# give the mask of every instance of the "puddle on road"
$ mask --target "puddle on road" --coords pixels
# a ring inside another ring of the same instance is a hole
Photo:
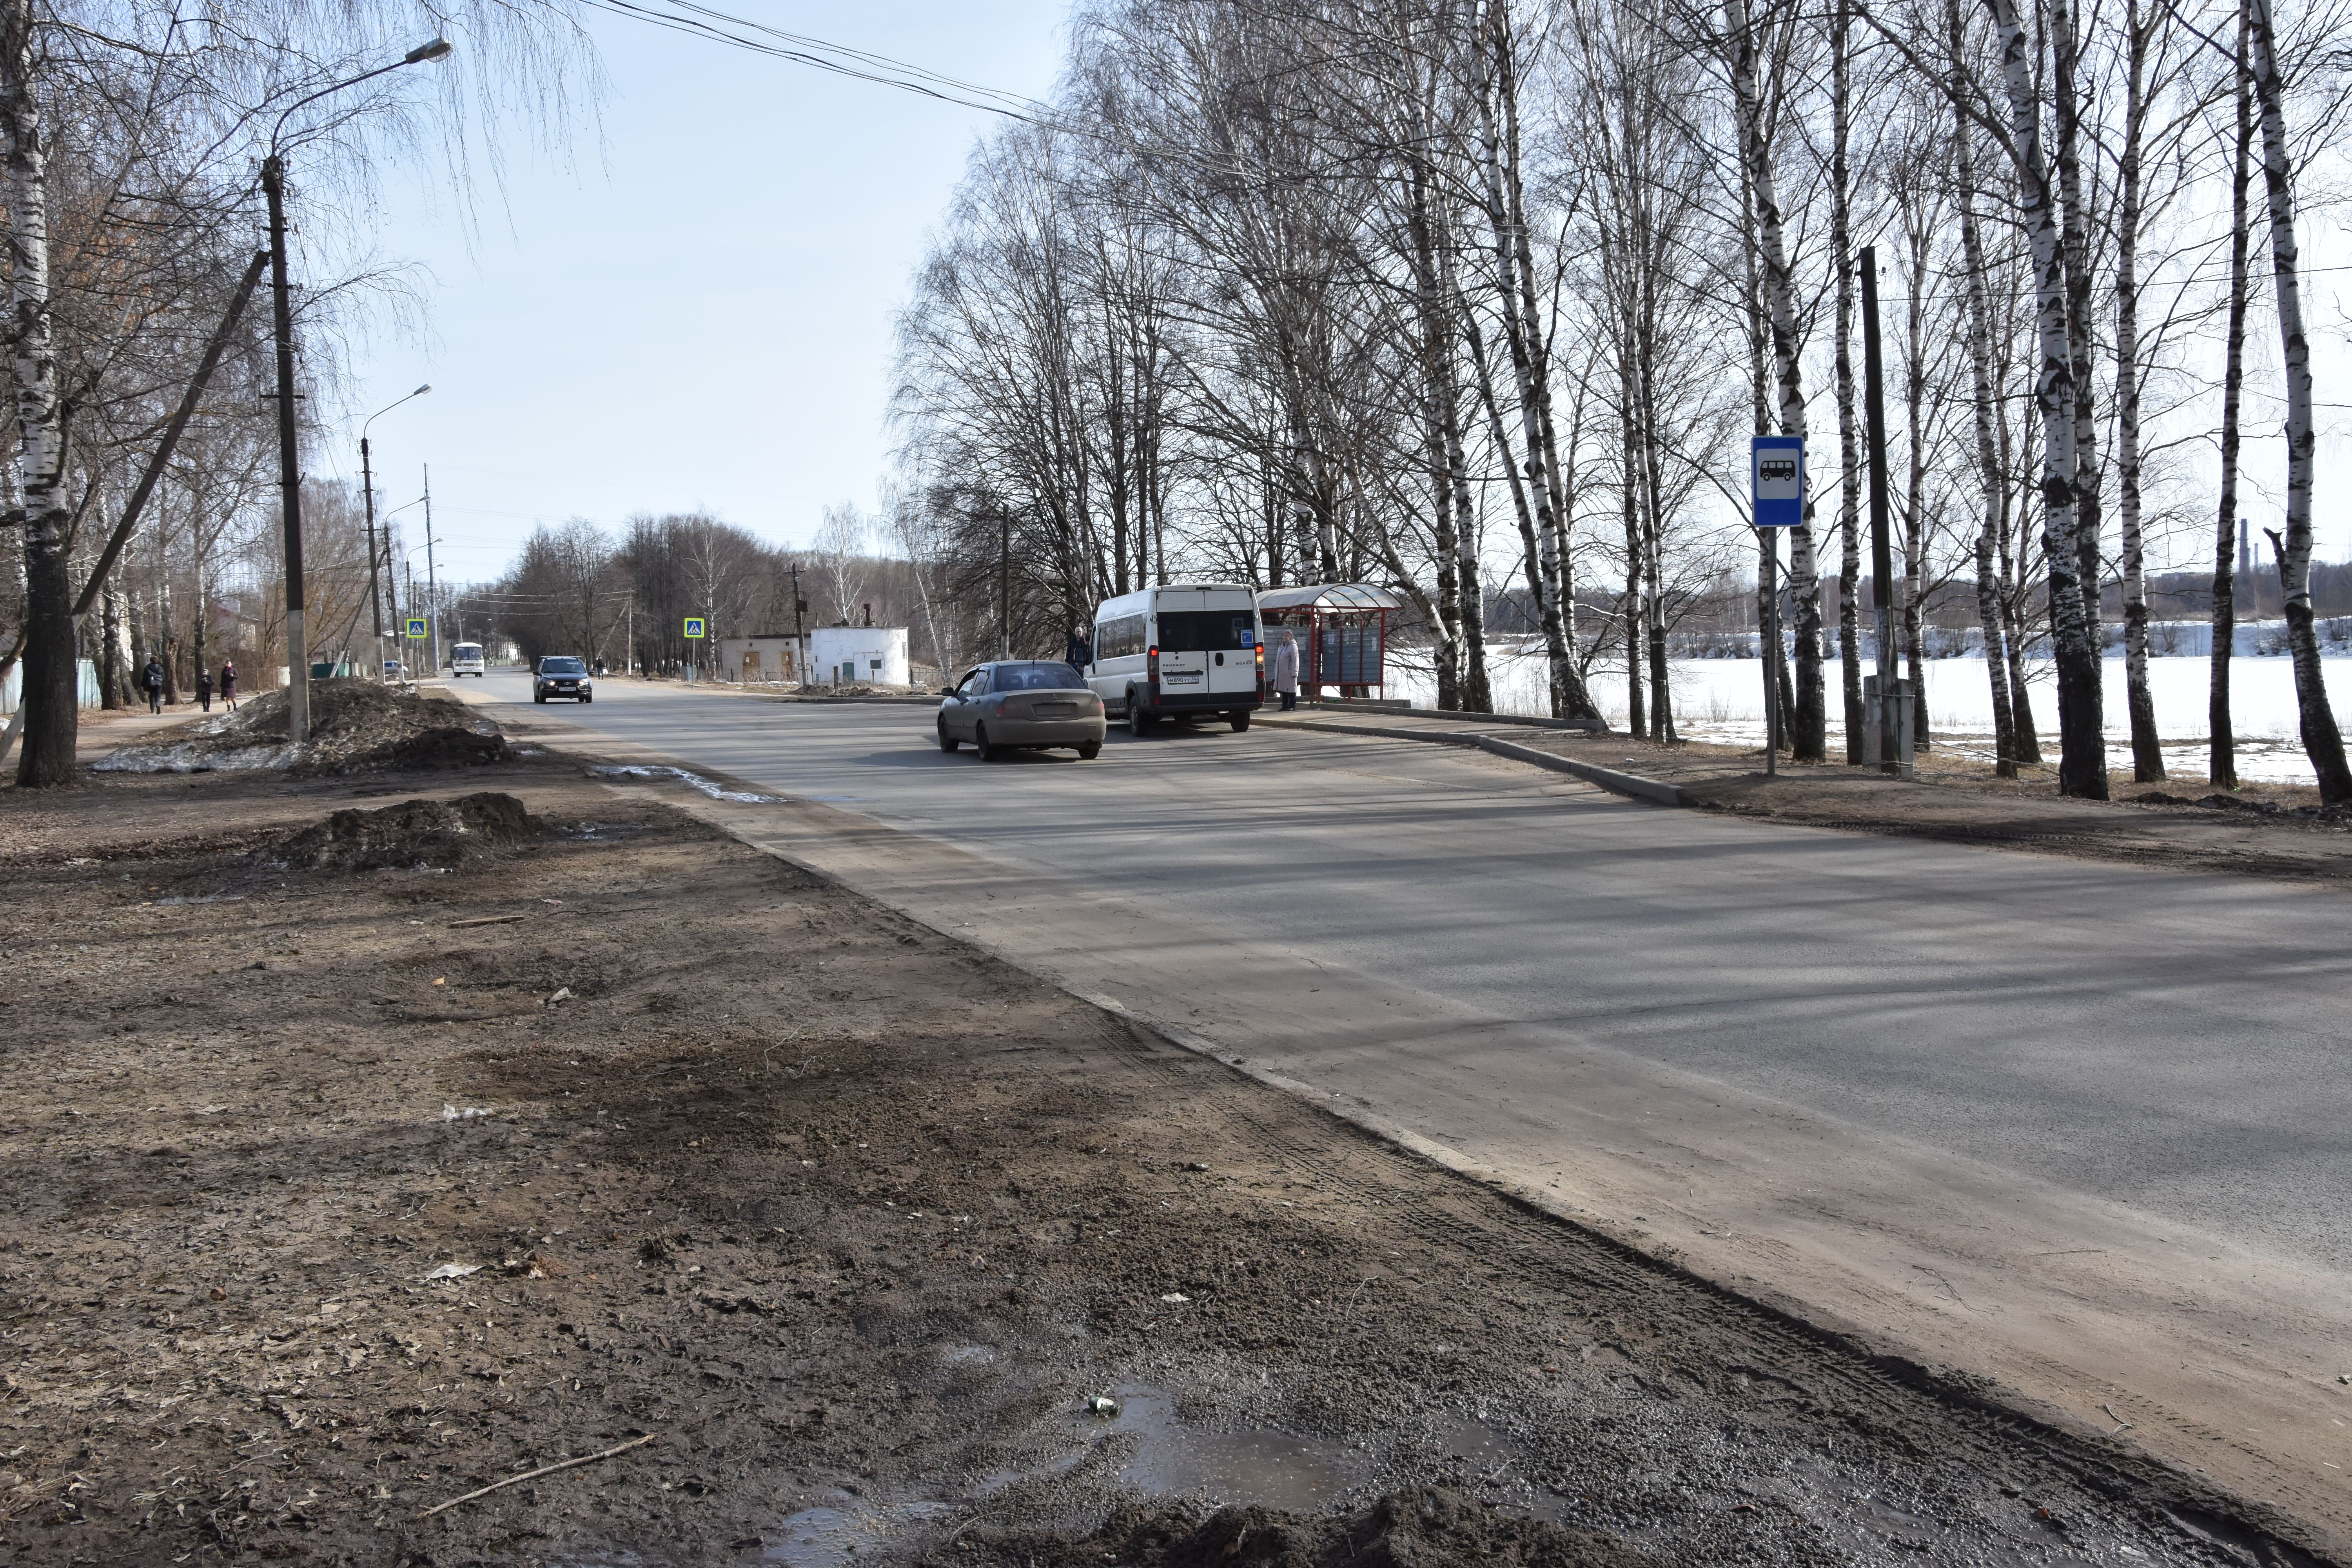
[[[789,1516],[769,1534],[760,1560],[797,1568],[842,1568],[864,1548],[868,1553],[887,1545],[900,1530],[941,1520],[956,1511],[950,1504],[918,1502],[879,1507],[852,1499],[844,1499],[836,1504],[814,1506]]]
[[[1176,1419],[1172,1396],[1145,1385],[1118,1389],[1119,1415],[1105,1425],[1108,1430],[1130,1434],[1137,1439],[1136,1451],[1119,1475],[1121,1483],[1151,1493],[1201,1494],[1218,1503],[1254,1503],[1296,1511],[1316,1511],[1336,1500],[1347,1482],[1338,1444],[1298,1437],[1268,1428],[1212,1434],[1188,1430]]]
[[[1024,1482],[1055,1480],[1082,1467],[1113,1435],[1131,1438],[1134,1448],[1117,1477],[1118,1485],[1148,1493],[1197,1496],[1214,1503],[1258,1504],[1295,1511],[1318,1511],[1335,1502],[1349,1482],[1340,1445],[1264,1428],[1214,1434],[1189,1429],[1176,1418],[1174,1396],[1150,1385],[1126,1385],[1114,1391],[1119,1412],[1108,1419],[1073,1415],[1069,1433],[1075,1446],[1045,1462],[989,1476],[971,1489],[973,1498],[988,1498]],[[955,1516],[961,1506],[935,1500],[881,1505],[843,1494],[790,1516],[766,1533],[761,1561],[799,1568],[843,1568],[895,1544],[906,1531]],[[986,1363],[997,1354],[987,1347],[960,1344],[940,1352],[948,1365]]]

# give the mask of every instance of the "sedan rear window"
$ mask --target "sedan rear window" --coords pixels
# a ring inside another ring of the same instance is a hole
[[[1249,610],[1233,611],[1161,611],[1158,616],[1158,646],[1163,653],[1181,652],[1223,651],[1248,648],[1255,645],[1255,617]]]
[[[1019,690],[1084,689],[1087,683],[1075,667],[1060,661],[1001,665],[994,667],[992,690],[998,692]]]
[[[585,673],[583,661],[575,658],[556,657],[544,659],[540,667],[542,675],[576,676]]]

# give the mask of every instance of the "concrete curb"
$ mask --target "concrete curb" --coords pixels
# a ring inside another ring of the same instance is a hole
[[[1401,740],[1481,750],[1510,760],[1571,775],[1611,792],[1678,808],[1694,804],[1679,787],[1664,782],[1535,749],[1490,735],[1261,716],[1257,722],[1279,728]]]
[[[1475,736],[1475,744],[1488,752],[1542,768],[1571,774],[1614,793],[1678,807],[1693,804],[1684,791],[1674,784],[1534,749],[1492,736]]]

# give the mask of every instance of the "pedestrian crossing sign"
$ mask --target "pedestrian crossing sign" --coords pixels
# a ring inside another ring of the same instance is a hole
[[[683,637],[688,639],[701,639],[707,637],[706,619],[702,617],[685,617]]]
[[[428,636],[428,624],[426,618],[411,616],[406,619],[406,635],[409,639],[421,640]]]

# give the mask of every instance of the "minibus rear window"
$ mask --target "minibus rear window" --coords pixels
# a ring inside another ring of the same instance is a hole
[[[1255,645],[1255,616],[1246,611],[1161,611],[1158,616],[1158,647],[1164,653],[1221,651],[1248,648]]]

